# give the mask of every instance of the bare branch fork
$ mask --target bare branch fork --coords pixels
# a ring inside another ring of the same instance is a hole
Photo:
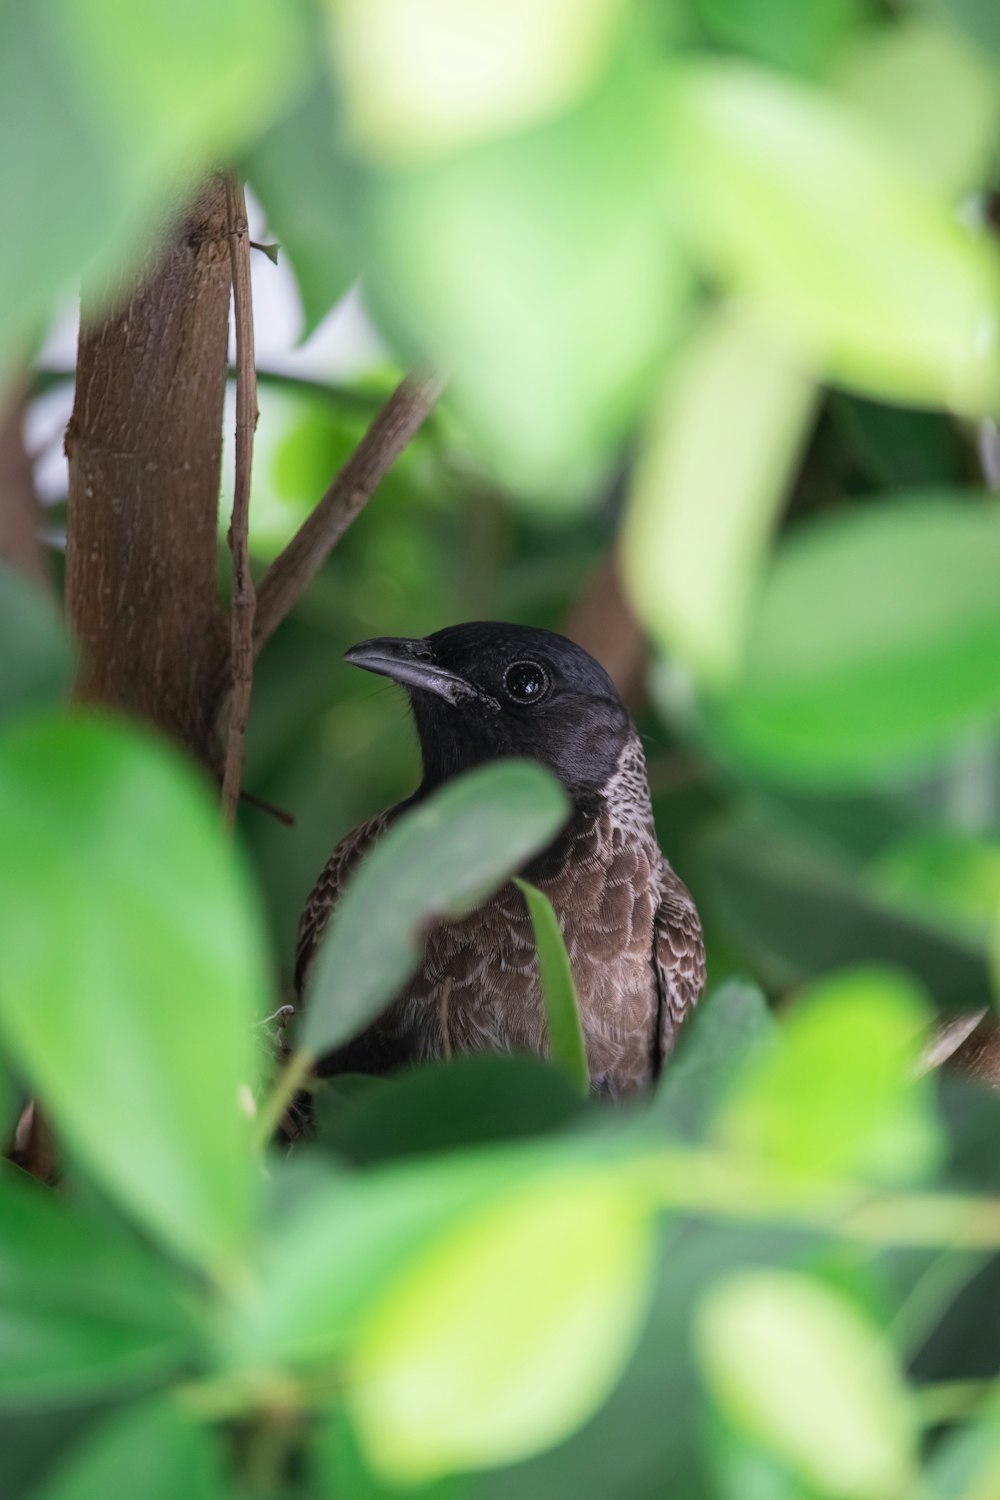
[[[231,263],[237,363],[236,402],[235,475],[233,507],[228,539],[233,561],[233,577],[230,622],[230,665],[229,714],[222,791],[223,814],[228,824],[233,822],[239,797],[253,677],[256,595],[250,566],[248,528],[254,433],[258,418],[249,237],[244,192],[238,180],[231,174],[226,179],[227,220]]]
[[[353,454],[336,475],[317,505],[263,576],[259,587],[254,635],[254,655],[258,654],[304,593],[334,546],[338,543],[434,407],[444,383],[431,374],[413,374],[403,380],[370,425]]]

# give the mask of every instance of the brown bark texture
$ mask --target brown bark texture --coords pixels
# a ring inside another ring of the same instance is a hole
[[[69,487],[66,583],[67,613],[82,656],[76,696],[148,719],[209,764],[218,759],[211,745],[211,705],[208,679],[224,646],[225,624],[217,602],[217,522],[229,326],[230,264],[225,183],[221,176],[209,182],[139,284],[111,312],[92,320],[85,301],[78,356],[74,410],[66,435]]]
[[[7,390],[0,405],[0,560],[43,588],[51,588],[49,569],[39,534],[40,517],[31,461],[24,442],[24,420],[28,403],[28,386],[24,384]]]

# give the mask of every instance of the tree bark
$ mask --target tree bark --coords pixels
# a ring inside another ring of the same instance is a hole
[[[82,654],[76,696],[149,720],[216,769],[219,755],[211,743],[211,698],[208,679],[224,645],[225,623],[217,601],[217,522],[228,345],[230,272],[225,186],[221,177],[209,182],[137,288],[122,285],[123,301],[96,322],[87,317],[86,298],[79,345],[74,409],[66,436],[69,476],[66,593],[68,617]]]
[[[8,391],[0,409],[0,559],[43,589],[50,590],[52,585],[47,561],[39,535],[40,517],[31,461],[24,442],[24,421],[28,403],[28,389],[26,383]]]

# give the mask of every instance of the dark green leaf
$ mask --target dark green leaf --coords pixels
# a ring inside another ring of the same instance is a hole
[[[335,121],[328,83],[321,79],[306,98],[253,146],[245,163],[248,180],[265,211],[270,232],[276,235],[295,272],[304,314],[303,338],[307,337],[347,291],[360,268],[351,257],[344,220],[354,210],[353,189],[343,158],[335,153]]]
[[[870,477],[881,486],[900,488],[961,483],[968,475],[970,464],[953,419],[945,413],[894,407],[835,392],[830,399],[830,410],[842,441],[846,441]]]
[[[751,629],[746,668],[729,696],[719,702],[710,720],[734,755],[790,778],[841,785],[870,781],[898,766],[929,759],[971,729],[1000,720],[1000,591],[1000,507],[972,494],[932,492],[895,497],[891,505],[844,514],[799,527],[778,553]]]
[[[163,1378],[195,1358],[198,1346],[184,1287],[166,1265],[137,1243],[10,1167],[0,1172],[0,1332],[0,1403],[20,1406],[49,1405],[108,1391],[137,1389]]]
[[[13,570],[0,565],[0,638],[4,643],[0,664],[0,722],[24,710],[58,702],[68,691],[73,663],[72,652],[55,602]]]
[[[804,5],[797,0],[695,0],[695,9],[713,38],[765,61],[805,73],[819,73],[825,70],[829,57],[857,24],[862,14],[861,0],[812,0]]]
[[[507,761],[469,773],[450,783],[397,820],[362,863],[341,898],[311,975],[301,1046],[317,1056],[349,1040],[383,1009],[417,964],[427,928],[439,919],[455,918],[474,908],[551,840],[567,816],[566,796],[554,778],[535,763]]]
[[[543,893],[527,881],[514,879],[526,901],[531,918],[536,942],[551,1058],[573,1081],[581,1094],[587,1096],[591,1087],[586,1049],[571,966],[560,926],[551,903]]]
[[[1000,54],[1000,13],[992,0],[921,0],[925,6],[948,19],[968,35],[972,40],[996,54]]]
[[[723,1094],[730,1089],[733,1077],[758,1049],[774,1041],[775,1029],[764,993],[749,980],[731,979],[705,995],[685,1023],[675,1053],[670,1058],[647,1117],[655,1122],[700,1139]]]
[[[358,1166],[395,1157],[421,1155],[552,1132],[581,1117],[579,1093],[563,1075],[536,1058],[461,1054],[447,1063],[414,1069],[391,1081],[374,1078],[362,1080],[369,1086],[359,1097],[342,1094],[343,1077],[330,1079],[315,1096],[314,1107],[318,1143]]]
[[[700,876],[696,886],[713,914],[771,981],[783,986],[849,963],[877,961],[900,965],[921,978],[944,1011],[967,1011],[992,1004],[990,974],[984,950],[891,907],[868,889],[858,868],[818,840],[809,840],[765,815],[744,814],[723,825],[705,841],[701,851]]]
[[[33,1500],[134,1500],[138,1486],[144,1500],[231,1500],[233,1492],[224,1473],[221,1453],[215,1435],[207,1426],[187,1416],[175,1398],[165,1398],[125,1409],[95,1431],[91,1431],[45,1483]]]
[[[133,1214],[176,1248],[218,1268],[238,1251],[253,1211],[256,1188],[247,1111],[259,1064],[254,1030],[267,990],[259,920],[249,890],[207,792],[177,758],[123,727],[79,718],[33,721],[7,733],[0,744],[0,1025],[13,1057],[38,1092],[74,1151]]]

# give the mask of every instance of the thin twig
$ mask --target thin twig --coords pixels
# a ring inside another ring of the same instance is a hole
[[[259,652],[297,603],[331,551],[366,504],[372,494],[432,410],[441,391],[442,382],[430,375],[412,375],[404,379],[372,422],[358,446],[336,476],[311,514],[265,573],[260,584],[254,636],[255,654]]]
[[[226,178],[227,210],[237,354],[235,476],[233,508],[228,540],[233,560],[231,616],[229,717],[222,791],[223,814],[228,823],[233,823],[240,793],[246,729],[252,688],[254,652],[253,643],[256,600],[249,558],[248,525],[254,435],[258,417],[249,239],[244,191],[234,175]]]

